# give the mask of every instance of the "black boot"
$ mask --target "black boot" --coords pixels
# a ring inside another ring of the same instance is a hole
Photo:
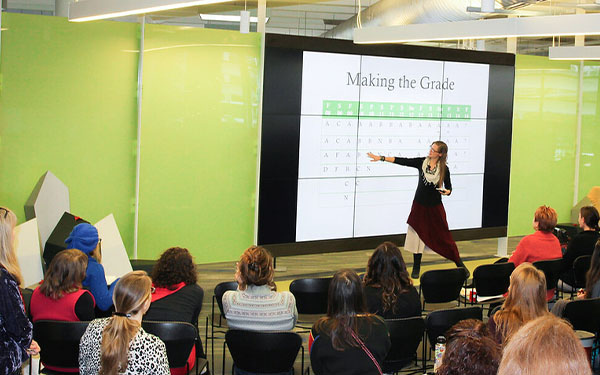
[[[467,277],[467,280],[470,276],[470,272],[466,266],[463,262],[462,259],[459,258],[459,260],[455,262],[456,266],[459,268],[463,267],[466,271]]]
[[[420,268],[421,264],[422,254],[415,254],[417,253],[413,254],[413,266],[411,276],[411,278],[416,279],[418,279],[420,274]]]

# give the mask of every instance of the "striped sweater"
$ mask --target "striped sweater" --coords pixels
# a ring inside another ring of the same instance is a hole
[[[271,291],[269,285],[258,286],[252,285],[248,285],[246,290],[242,291],[238,290],[225,292],[222,299],[224,312],[229,328],[236,329],[259,331],[290,330],[294,327],[298,316],[294,296],[289,292],[279,292]]]

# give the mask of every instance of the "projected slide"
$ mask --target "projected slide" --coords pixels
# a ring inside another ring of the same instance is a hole
[[[452,175],[453,194],[443,198],[451,230],[481,227],[489,68],[487,64],[477,64],[312,52],[303,54],[296,230],[296,241],[359,237],[404,233],[417,182],[417,170],[389,163],[372,163],[365,153],[370,152],[381,155],[405,157],[422,157],[427,155],[432,142],[442,140],[449,145],[448,164]]]

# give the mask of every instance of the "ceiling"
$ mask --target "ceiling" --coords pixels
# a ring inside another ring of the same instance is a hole
[[[446,12],[448,7],[454,7],[451,20],[506,17],[510,16],[533,16],[575,14],[577,12],[600,13],[600,0],[524,0],[496,0],[496,13],[467,12],[465,4],[471,9],[482,6],[479,0],[380,0],[380,4],[385,1],[391,4],[390,9],[374,10],[378,7],[369,8],[378,0],[336,0],[332,1],[312,0],[267,0],[267,18],[266,32],[295,35],[320,36],[337,27],[336,31],[345,26],[350,29],[355,26],[355,19],[358,9],[363,10],[363,26],[368,27],[369,21],[375,21],[366,17],[383,19],[391,11],[406,13],[431,11],[426,6],[433,5]],[[223,3],[149,14],[145,22],[197,27],[231,29],[239,29],[238,23],[201,20],[199,13],[239,15],[239,11],[246,8],[256,15],[257,0],[253,1],[231,1]],[[547,55],[549,45],[574,45],[574,37],[559,38],[519,38],[517,46],[517,54]],[[54,15],[55,1],[65,2],[70,0],[2,0],[2,6],[6,11]],[[454,48],[475,48],[475,43],[468,41],[449,41],[421,44]],[[506,51],[506,39],[493,39],[485,41],[485,50]],[[584,45],[600,45],[600,37],[587,36]],[[400,17],[390,20],[388,16],[385,25],[411,23]],[[137,16],[118,20],[137,22]],[[422,17],[416,23],[426,22],[432,17]],[[460,8],[457,15],[457,2]],[[347,20],[345,25],[337,26]]]

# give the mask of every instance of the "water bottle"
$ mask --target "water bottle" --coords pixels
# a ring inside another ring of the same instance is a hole
[[[438,336],[436,340],[435,348],[434,363],[434,372],[437,372],[438,368],[441,366],[442,360],[446,345],[446,338],[443,336]]]

